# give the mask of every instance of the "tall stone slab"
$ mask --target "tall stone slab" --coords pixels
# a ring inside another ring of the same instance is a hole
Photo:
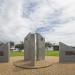
[[[63,43],[59,42],[59,62],[75,62],[75,49],[71,48],[73,47],[68,46]]]
[[[35,55],[36,57],[35,52],[35,38],[34,34],[29,33],[25,38],[24,41],[24,60],[27,60],[31,61],[31,65],[35,65]]]
[[[39,60],[44,60],[45,58],[45,40],[40,34],[36,33],[32,34],[33,33],[30,33],[25,37],[24,42],[24,60],[30,60],[32,63],[32,65],[35,65],[36,61]]]
[[[8,62],[9,60],[10,55],[9,54],[10,48],[10,44],[8,43],[4,44],[1,44],[0,47],[0,62]]]
[[[24,40],[24,51],[25,55],[24,59],[27,60],[32,60],[32,53],[34,52],[35,46],[34,48],[35,43],[35,39],[34,34],[29,33]]]
[[[39,34],[37,32],[37,60],[44,60],[45,58],[45,38],[44,38]]]

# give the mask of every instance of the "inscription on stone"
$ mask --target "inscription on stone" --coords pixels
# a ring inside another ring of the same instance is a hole
[[[75,55],[75,52],[73,51],[66,51],[65,54],[68,55]]]
[[[61,42],[59,42],[59,62],[75,62],[75,49]]]
[[[3,56],[4,55],[2,50],[1,52],[0,50],[0,56]]]

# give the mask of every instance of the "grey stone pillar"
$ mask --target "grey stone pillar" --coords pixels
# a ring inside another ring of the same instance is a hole
[[[59,62],[75,62],[75,49],[69,46],[64,44],[64,43],[59,42]]]
[[[44,60],[45,58],[45,40],[41,35],[37,33],[33,34],[30,33],[25,37],[24,42],[24,60],[28,60],[31,61],[32,64],[30,65],[35,65],[36,61],[39,60]]]
[[[8,43],[0,45],[0,62],[8,62],[10,57],[10,53],[9,55],[10,51],[10,45],[11,44]]]
[[[35,35],[30,33],[29,33],[24,40],[24,60],[26,60],[31,61],[31,65],[35,65],[35,58],[36,60],[35,55]]]
[[[45,58],[45,39],[39,34],[37,34],[37,60],[44,60]]]

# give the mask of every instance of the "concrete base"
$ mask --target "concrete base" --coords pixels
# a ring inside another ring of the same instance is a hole
[[[53,64],[54,63],[44,60],[40,61],[36,61],[36,65],[34,66],[32,66],[30,61],[19,60],[19,61],[14,62],[14,64],[17,68],[18,67],[26,69],[33,69],[44,68],[49,66]]]

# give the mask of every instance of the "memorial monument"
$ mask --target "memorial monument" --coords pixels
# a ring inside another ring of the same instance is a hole
[[[46,62],[45,57],[45,38],[44,38],[38,33],[29,33],[24,39],[24,60],[15,62],[14,65],[18,67],[25,68],[41,68],[46,67],[50,65],[50,61],[49,63],[48,60]]]
[[[8,62],[9,60],[10,55],[9,54],[10,48],[10,44],[8,43],[4,44],[0,44],[0,62]]]
[[[32,34],[34,33],[30,33],[25,37],[24,42],[24,60],[28,60],[32,61],[32,65],[35,65],[36,61],[40,60],[44,60],[45,58],[45,39],[38,33],[36,33]]]
[[[59,42],[59,62],[75,62],[75,49],[61,42]]]

